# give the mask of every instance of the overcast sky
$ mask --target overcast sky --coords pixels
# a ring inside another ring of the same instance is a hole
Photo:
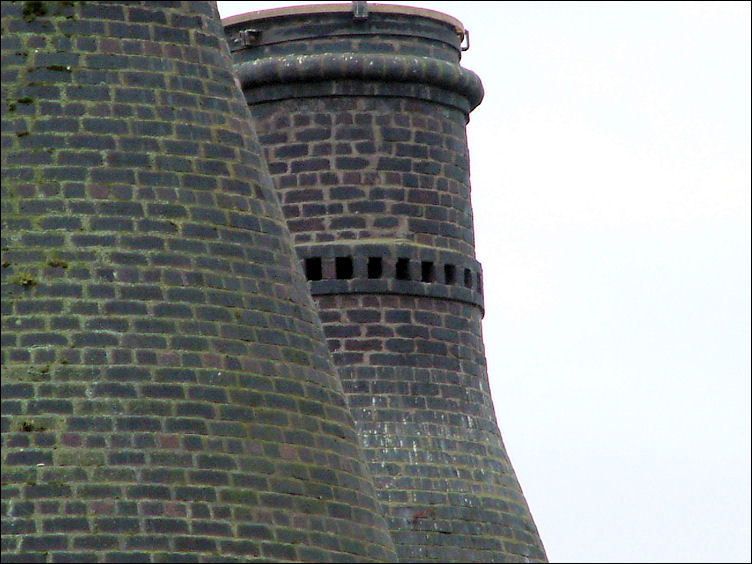
[[[464,2],[398,2],[445,12],[459,19],[471,33],[471,46],[461,63],[481,76],[487,94],[468,125],[477,256],[484,266],[486,311],[483,327],[491,386],[501,433],[552,562],[750,562],[750,3],[534,3]],[[255,10],[312,2],[217,2],[222,17]]]

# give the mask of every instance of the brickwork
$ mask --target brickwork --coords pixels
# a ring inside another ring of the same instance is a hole
[[[426,12],[385,7],[358,20],[346,8],[338,13],[263,13],[226,21],[226,30],[240,79],[304,270],[349,402],[400,560],[445,562],[540,561],[547,557],[501,440],[490,395],[481,330],[483,308],[481,267],[475,259],[466,133],[467,114],[482,100],[479,78],[458,66],[462,28]]]
[[[2,389],[2,562],[174,561],[207,562],[256,560],[393,561],[394,550],[346,402],[242,97],[235,85],[216,7],[209,2],[2,2]]]
[[[400,240],[435,249],[455,250],[464,255],[473,256],[474,245],[469,186],[469,169],[464,114],[459,110],[408,98],[352,97],[294,99],[253,104],[251,109],[288,224],[296,244],[369,239]]]
[[[450,300],[423,297],[350,294],[317,297],[328,341],[339,369],[380,496],[385,505],[392,536],[402,561],[474,562],[538,559],[543,557],[538,537],[497,428],[487,380],[478,308]]]

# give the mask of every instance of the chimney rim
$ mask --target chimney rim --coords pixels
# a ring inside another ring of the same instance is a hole
[[[230,26],[281,17],[304,15],[313,15],[325,13],[352,13],[352,2],[347,3],[299,5],[277,8],[253,11],[228,17],[221,20],[222,25],[226,28]],[[424,8],[392,4],[375,4],[367,3],[368,13],[375,13],[392,14],[412,16],[435,20],[450,25],[458,35],[461,43],[465,38],[465,28],[459,20],[447,14],[437,11]]]

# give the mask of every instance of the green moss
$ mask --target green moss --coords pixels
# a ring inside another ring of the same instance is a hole
[[[42,425],[38,425],[31,421],[25,421],[21,423],[20,430],[23,432],[42,432],[48,430]]]
[[[38,17],[45,16],[48,12],[45,2],[37,1],[25,1],[22,10],[23,19],[28,22],[32,22]]]
[[[16,106],[17,105],[13,102],[10,102],[8,105],[9,112],[15,112]]]
[[[26,97],[19,98],[17,101],[18,103],[27,105],[33,103],[33,99],[31,97],[25,96]]]
[[[14,275],[11,279],[11,283],[16,284],[23,287],[31,287],[35,286],[38,282],[30,273],[23,271]]]
[[[68,264],[66,261],[59,259],[55,257],[51,257],[47,262],[48,266],[62,268],[68,268]]]

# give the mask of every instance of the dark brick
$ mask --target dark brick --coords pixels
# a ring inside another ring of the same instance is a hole
[[[27,347],[49,345],[62,345],[64,346],[68,344],[68,339],[63,335],[52,333],[35,333],[29,334],[21,335],[20,342],[20,346]]]
[[[7,520],[3,519],[2,524],[2,530],[4,534],[11,535],[20,535],[32,533],[32,534],[37,532],[35,520],[29,519],[15,519]]]
[[[203,501],[212,502],[216,501],[216,492],[215,488],[211,487],[186,486],[184,487],[175,487],[175,499],[181,500],[198,501]]]
[[[99,383],[94,386],[93,391],[94,395],[108,397],[122,397],[120,398],[137,397],[136,387],[131,384],[109,383]]]
[[[5,465],[24,465],[33,466],[39,464],[51,464],[53,459],[51,451],[25,450],[9,452],[5,458]]]
[[[177,519],[160,518],[158,519],[145,519],[145,526],[146,532],[165,534],[184,533],[188,533],[188,527],[185,520]]]
[[[63,414],[68,414],[73,412],[73,406],[72,401],[60,399],[51,399],[47,400],[43,399],[29,402],[27,405],[27,413],[32,414],[48,414],[52,413]]]
[[[175,549],[188,552],[212,552],[216,551],[216,545],[217,541],[216,539],[205,537],[192,536],[188,537],[175,537]]]
[[[136,285],[132,286],[123,286],[120,290],[120,298],[127,300],[131,299],[140,300],[161,300],[163,296],[162,291],[159,287],[143,285]]]
[[[94,518],[94,531],[101,533],[115,533],[121,535],[125,533],[136,533],[140,532],[139,520],[137,519],[125,517],[115,517],[111,518]]]
[[[78,517],[75,518],[72,517],[68,518],[57,518],[43,521],[43,528],[44,532],[51,533],[59,532],[63,533],[68,532],[89,532],[89,524],[87,519]]]
[[[262,543],[261,546],[263,555],[276,560],[293,560],[297,559],[295,550],[292,546],[268,543]]]
[[[81,333],[73,336],[73,344],[76,346],[85,347],[83,346],[93,347],[114,346],[118,344],[118,340],[115,336],[104,333],[95,332],[97,333]]]
[[[141,562],[146,563],[155,561],[159,562],[161,560],[152,560],[152,554],[147,552],[128,551],[126,552],[109,552],[105,554],[106,562],[119,563],[128,563],[128,564]],[[175,562],[181,561],[176,558],[172,557]],[[197,561],[196,559],[191,561]]]
[[[11,383],[3,383],[1,389],[1,394],[3,399],[20,398],[30,398],[34,397],[34,389],[31,384]]]
[[[117,431],[157,431],[161,429],[161,424],[158,418],[148,417],[131,416],[129,417],[120,417],[115,419]]]
[[[146,315],[146,305],[137,302],[121,301],[111,301],[113,302],[108,302],[103,305],[103,311],[108,314],[137,315]]]
[[[166,424],[166,431],[171,432],[202,434],[206,434],[206,423],[200,420],[175,418],[167,421]]]
[[[67,548],[67,540],[65,536],[61,535],[51,535],[35,536],[29,535],[23,537],[21,544],[21,552],[41,551],[64,550]]]
[[[96,554],[85,552],[56,552],[52,554],[52,562],[59,563],[67,562],[74,563],[99,562]]]
[[[69,417],[67,420],[67,431],[87,431],[92,432],[111,431],[113,428],[113,423],[111,419],[106,417]]]
[[[110,97],[109,88],[104,85],[99,86],[91,85],[78,85],[67,88],[66,92],[69,100],[102,101],[109,100]]]
[[[82,124],[85,131],[96,134],[122,134],[127,133],[128,129],[126,120],[103,118],[83,118]],[[76,120],[75,130],[74,128],[73,131],[77,130],[78,124]]]
[[[152,385],[142,386],[141,391],[144,397],[157,398],[166,398],[181,399],[185,397],[183,389],[181,386],[161,384],[163,385]]]
[[[126,548],[130,550],[145,550],[150,551],[169,549],[169,537],[159,537],[152,535],[147,536],[131,536],[126,541]]]

